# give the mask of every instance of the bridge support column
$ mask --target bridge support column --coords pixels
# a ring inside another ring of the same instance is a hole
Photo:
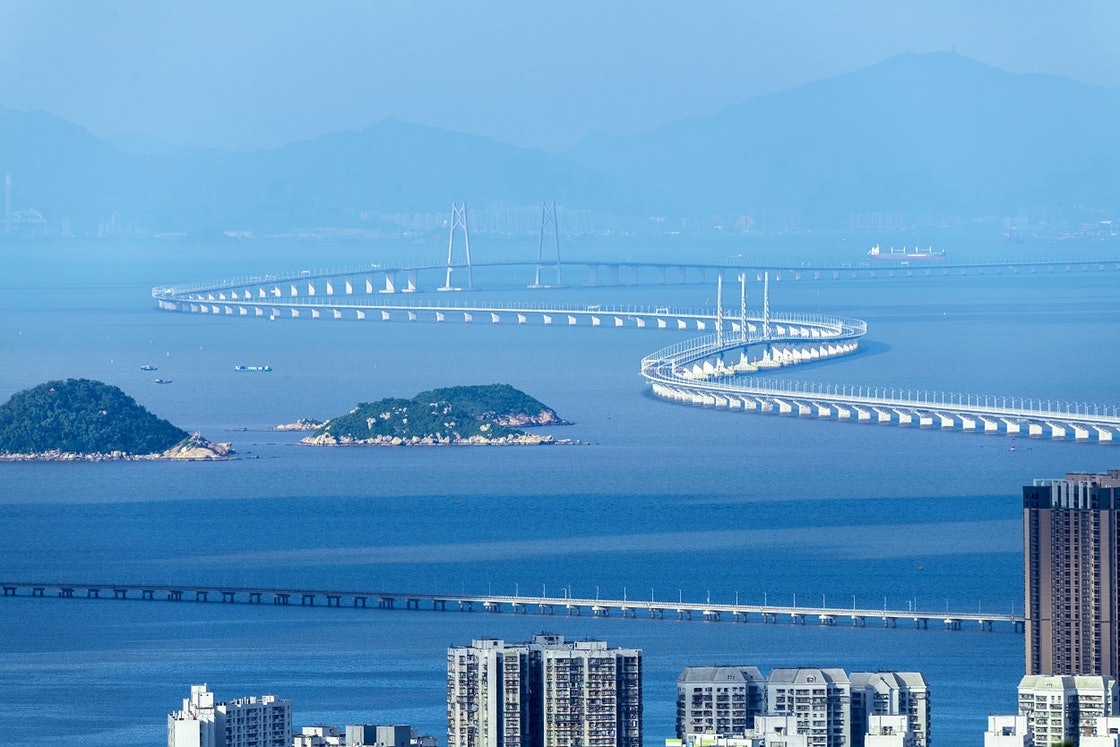
[[[154,589],[141,589],[141,598],[145,600],[154,600]]]
[[[273,596],[273,605],[288,605],[290,602],[290,595],[285,593],[274,593]]]
[[[3,596],[16,596],[17,587],[13,586],[9,586],[5,585],[3,588]]]
[[[432,609],[435,610],[446,611],[446,600],[442,599],[434,599],[432,602]]]
[[[100,589],[96,588],[87,588],[87,598],[99,598]]]
[[[260,604],[262,596],[261,592],[249,592],[248,596],[250,604]]]
[[[328,594],[326,597],[327,599],[328,607],[334,606],[335,607],[341,607],[341,599],[340,595],[332,595]]]
[[[406,600],[406,609],[420,610],[420,599],[410,598]]]
[[[183,592],[180,590],[168,590],[166,598],[167,601],[182,601]]]
[[[36,596],[40,597],[44,596],[44,587],[34,587],[32,590],[32,596]]]
[[[223,603],[234,603],[236,600],[234,591],[223,590],[221,593]]]
[[[58,592],[58,596],[66,598],[72,598],[74,593],[74,588],[60,588]]]
[[[315,602],[315,594],[301,594],[301,606],[314,606]]]
[[[365,608],[367,605],[367,597],[363,596],[353,596],[353,606]]]
[[[195,602],[204,602],[208,601],[208,591],[196,590],[195,595]]]

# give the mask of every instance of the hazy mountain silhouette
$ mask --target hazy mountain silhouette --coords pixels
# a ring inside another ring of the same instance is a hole
[[[567,152],[557,154],[391,119],[359,131],[337,133],[275,149],[233,152],[212,149],[145,146],[135,137],[124,140],[126,152],[53,115],[0,109],[0,174],[12,173],[14,209],[36,208],[52,224],[69,217],[76,232],[113,217],[153,232],[367,225],[372,213],[445,210],[451,201],[532,205],[551,199],[567,209],[591,209],[603,214],[688,216],[743,215],[762,210],[796,210],[805,226],[845,227],[852,212],[884,211],[959,217],[1014,215],[1020,208],[1115,209],[1120,200],[1120,139],[1112,132],[1120,118],[1120,92],[1049,76],[1011,74],[953,54],[899,55],[867,69],[745,102],[712,116],[679,121],[639,136],[590,135]]]
[[[1120,195],[1120,139],[1113,134],[1120,114],[1120,92],[1049,76],[1011,74],[954,54],[900,55],[870,68],[740,104],[714,116],[677,122],[640,137],[588,137],[569,153],[576,161],[653,186],[681,210],[775,208],[794,208],[833,222],[854,211],[908,211],[946,215],[980,215],[1025,207],[1081,205],[1114,208]]]

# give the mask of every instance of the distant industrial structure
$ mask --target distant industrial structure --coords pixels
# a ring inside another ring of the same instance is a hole
[[[638,649],[608,648],[604,641],[590,640],[570,642],[555,634],[538,634],[528,642],[508,643],[500,639],[476,639],[468,646],[450,647],[447,654],[447,702],[448,728],[447,747],[642,747],[642,653]]]

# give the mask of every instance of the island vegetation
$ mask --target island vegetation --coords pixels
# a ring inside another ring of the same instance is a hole
[[[389,398],[370,403],[362,403],[347,414],[330,419],[300,442],[313,445],[350,445],[365,444],[388,445],[449,444],[546,444],[559,442],[549,434],[526,434],[523,428],[546,425],[568,425],[552,408],[506,383],[442,388],[422,392],[411,399]]]
[[[117,387],[89,379],[68,379],[51,381],[17,393],[0,407],[0,458],[8,460],[90,460],[144,458],[189,459],[193,460],[223,458],[231,453],[228,444],[212,444],[197,434],[193,435],[154,415]]]

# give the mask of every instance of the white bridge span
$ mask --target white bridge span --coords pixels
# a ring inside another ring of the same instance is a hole
[[[640,372],[657,396],[677,402],[732,410],[831,420],[1109,444],[1120,443],[1120,406],[987,395],[901,390],[882,387],[803,383],[760,376],[760,372],[855,353],[867,329],[864,321],[812,314],[770,315],[767,292],[762,316],[748,316],[745,306],[745,275],[738,276],[744,289],[739,310],[723,309],[721,275],[716,309],[620,305],[460,303],[456,293],[445,302],[418,298],[388,302],[379,295],[388,291],[366,276],[360,283],[350,275],[275,279],[267,276],[203,285],[153,288],[152,294],[160,309],[216,316],[279,319],[434,322],[602,327],[707,332],[704,336],[669,346],[642,359]]]

